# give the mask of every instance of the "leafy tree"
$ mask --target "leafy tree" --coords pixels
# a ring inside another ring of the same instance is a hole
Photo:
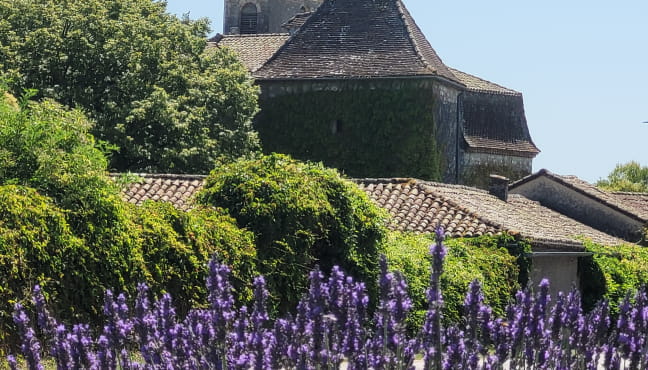
[[[0,67],[11,80],[11,90],[38,89],[38,97],[49,97],[70,107],[80,107],[97,123],[92,132],[97,138],[114,144],[121,148],[111,158],[111,166],[117,170],[207,173],[217,160],[235,158],[258,149],[258,139],[251,125],[251,119],[257,110],[257,90],[244,68],[230,51],[206,48],[207,20],[181,20],[165,12],[165,3],[151,0],[0,0]]]
[[[596,185],[604,189],[614,191],[643,192],[648,192],[648,167],[642,166],[637,162],[633,161],[625,164],[618,164],[613,171],[609,174],[607,179],[599,180]]]
[[[274,154],[267,156],[242,160],[216,168],[205,181],[204,188],[198,196],[198,202],[204,205],[221,207],[227,210],[240,226],[255,233],[260,272],[265,275],[274,300],[282,311],[293,308],[307,286],[308,273],[318,264],[323,271],[329,271],[336,264],[356,278],[367,283],[370,292],[375,293],[379,254],[382,249],[381,242],[386,232],[384,223],[386,216],[356,185],[343,179],[336,170],[324,168],[321,164],[299,162],[285,155]]]

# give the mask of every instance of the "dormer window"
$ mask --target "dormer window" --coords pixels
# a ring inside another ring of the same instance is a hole
[[[258,14],[256,5],[251,3],[246,3],[243,7],[241,11],[240,26],[240,34],[254,34],[258,33],[257,27],[258,19]]]

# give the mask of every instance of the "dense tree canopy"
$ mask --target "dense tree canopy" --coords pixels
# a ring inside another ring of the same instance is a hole
[[[18,95],[25,89],[38,89],[38,97],[51,98],[69,107],[80,107],[97,123],[92,132],[98,139],[107,141],[121,148],[111,157],[111,167],[118,170],[188,172],[205,173],[212,168],[215,160],[222,158],[236,158],[258,148],[258,140],[250,122],[257,109],[257,90],[243,67],[229,51],[213,48],[206,49],[207,20],[181,20],[165,12],[165,3],[149,0],[0,0],[0,69],[9,76],[11,90]]]
[[[608,175],[607,179],[604,179],[597,182],[597,186],[607,190],[616,191],[641,192],[648,192],[648,167],[640,165],[638,162],[632,161],[625,164],[618,164],[612,172]]]

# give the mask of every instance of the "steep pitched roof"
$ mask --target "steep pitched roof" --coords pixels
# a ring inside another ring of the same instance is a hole
[[[584,237],[604,245],[619,245],[625,242],[587,226],[519,195],[512,194],[507,201],[503,201],[485,191],[469,187],[406,179],[366,179],[357,181],[360,187],[366,191],[374,201],[387,210],[394,218],[394,229],[418,232],[430,232],[437,223],[445,227],[447,233],[453,236],[474,236],[498,233],[504,231],[530,239],[536,248],[582,250],[582,243],[579,238]]]
[[[282,25],[282,29],[283,28],[289,31],[291,30],[295,30],[299,29],[314,12],[310,11],[311,12],[307,12],[299,13],[294,16]]]
[[[648,222],[648,194],[644,193],[609,192],[599,188],[575,176],[567,175],[559,175],[545,169],[541,170],[511,184],[510,189],[514,190],[519,187],[540,177],[544,177],[563,185],[591,199],[644,223]]]
[[[470,90],[461,96],[463,135],[469,151],[499,154],[512,154],[517,156],[534,158],[540,151],[533,142],[527,125],[522,95],[497,92],[474,91]],[[488,88],[495,89],[490,84]]]
[[[289,39],[290,35],[287,33],[283,34],[261,34],[239,35],[218,35],[211,39],[210,46],[223,47],[229,48],[237,54],[241,62],[252,72],[257,70]]]
[[[254,73],[256,79],[288,79],[399,77],[408,76],[439,76],[460,83],[453,74],[443,63],[424,36],[403,4],[401,0],[326,0],[304,24],[274,55],[268,62]]]

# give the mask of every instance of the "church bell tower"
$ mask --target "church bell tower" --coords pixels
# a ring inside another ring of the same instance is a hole
[[[223,34],[253,34],[276,33],[284,33],[288,31],[281,27],[293,17],[298,14],[315,11],[324,0],[224,0],[224,11]]]

